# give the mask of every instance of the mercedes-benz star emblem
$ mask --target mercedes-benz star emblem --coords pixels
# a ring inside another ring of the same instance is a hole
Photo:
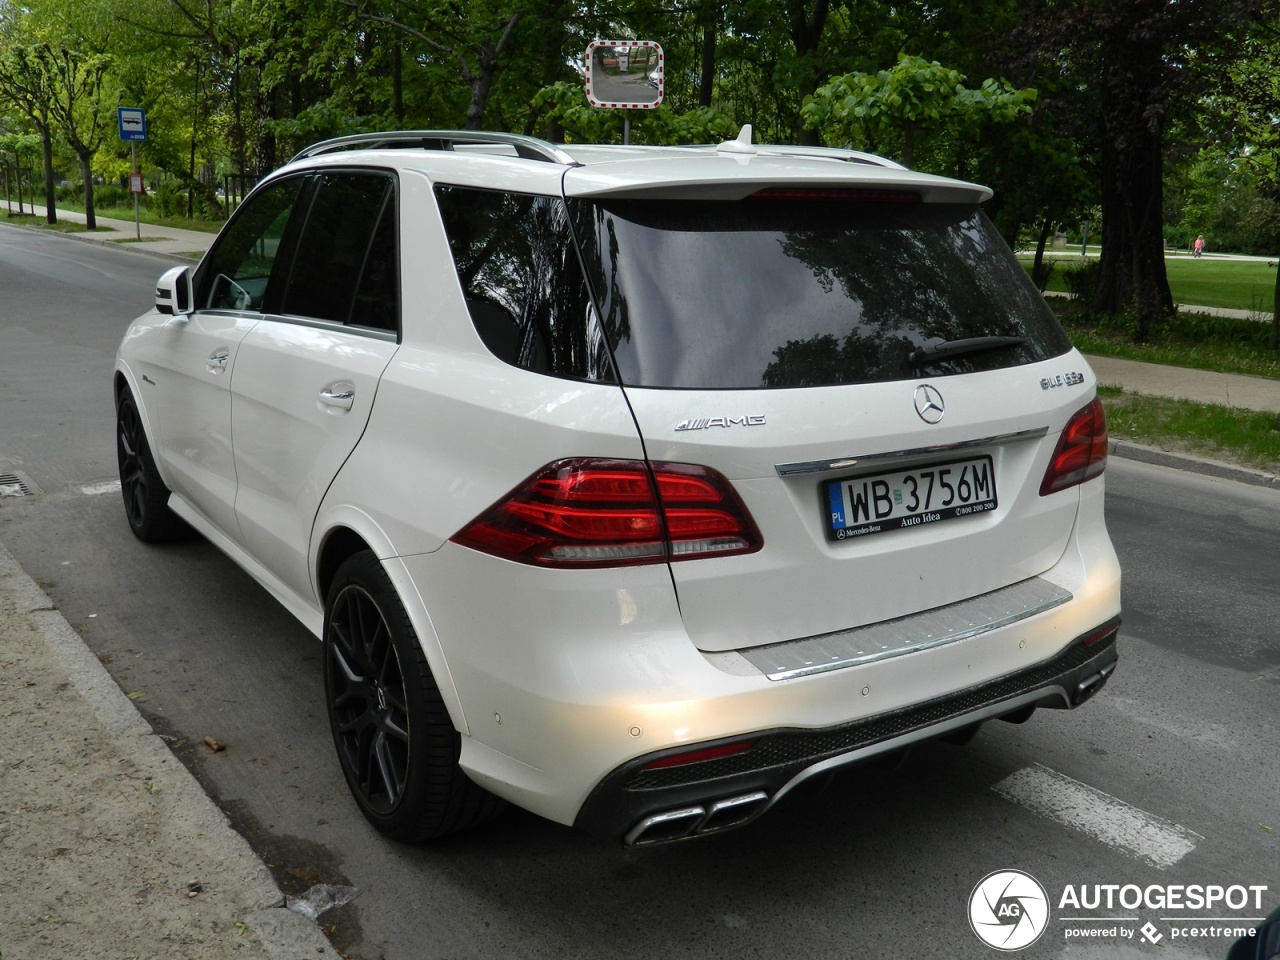
[[[941,394],[936,388],[928,384],[922,384],[916,387],[914,395],[914,404],[916,412],[924,422],[931,424],[938,424],[945,414],[945,403]]]

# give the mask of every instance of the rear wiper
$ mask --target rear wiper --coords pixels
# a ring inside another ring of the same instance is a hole
[[[933,361],[943,360],[961,356],[1021,346],[1027,343],[1026,338],[1018,336],[985,336],[945,341],[916,349],[906,358],[912,367],[918,367]]]

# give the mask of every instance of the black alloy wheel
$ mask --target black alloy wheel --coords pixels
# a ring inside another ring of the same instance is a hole
[[[469,780],[458,765],[460,743],[408,617],[385,571],[371,552],[361,552],[344,561],[329,592],[324,627],[324,678],[328,713],[339,760],[352,795],[371,824],[391,838],[411,842],[443,836],[491,818],[503,804]]]
[[[133,533],[144,542],[161,542],[180,538],[191,530],[168,506],[170,492],[161,479],[150,450],[141,416],[134,398],[127,387],[122,387],[117,399],[117,420],[116,433],[119,476],[126,515]]]
[[[372,812],[384,816],[396,810],[403,798],[408,774],[409,752],[409,717],[403,676],[387,623],[370,594],[358,584],[349,584],[335,599],[329,630],[329,701],[344,765],[351,767],[359,797]]]

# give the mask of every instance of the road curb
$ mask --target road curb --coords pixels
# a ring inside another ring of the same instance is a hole
[[[1280,476],[1263,471],[1179,453],[1171,452],[1123,440],[1112,439],[1110,443],[1109,455],[1122,458],[1252,485],[1280,489]]]
[[[41,588],[26,573],[0,542],[0,588],[15,617],[24,621],[91,711],[125,766],[164,794],[171,821],[192,842],[183,844],[182,855],[191,858],[184,868],[216,880],[217,886],[248,908],[236,921],[256,937],[259,955],[275,960],[294,960],[304,957],[320,960],[341,960],[315,922],[285,907],[286,899],[262,861],[161,739]],[[242,938],[228,947],[241,956],[253,958],[252,941]],[[158,846],[154,837],[132,838],[143,848]],[[59,804],[58,786],[51,784],[47,803]],[[85,730],[50,731],[72,739]],[[156,849],[152,856],[171,856],[179,851]]]
[[[83,243],[116,249],[133,253],[142,254],[182,265],[189,265],[198,263],[200,259],[163,251],[148,249],[145,241],[128,241],[112,240],[80,233],[70,233],[9,221],[0,221],[11,227],[45,236],[56,236]],[[166,239],[157,242],[173,242]]]

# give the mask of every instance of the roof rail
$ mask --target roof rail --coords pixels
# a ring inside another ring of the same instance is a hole
[[[342,150],[358,148],[415,148],[452,151],[457,144],[494,144],[511,146],[521,158],[574,166],[581,165],[567,153],[552,143],[524,135],[499,132],[431,130],[414,130],[349,135],[319,142],[305,148],[294,156],[290,162]]]
[[[897,169],[907,169],[900,164],[885,157],[851,149],[800,145],[762,145],[758,147],[759,153],[775,156],[782,156],[804,158],[834,159],[874,166],[887,167]]]

